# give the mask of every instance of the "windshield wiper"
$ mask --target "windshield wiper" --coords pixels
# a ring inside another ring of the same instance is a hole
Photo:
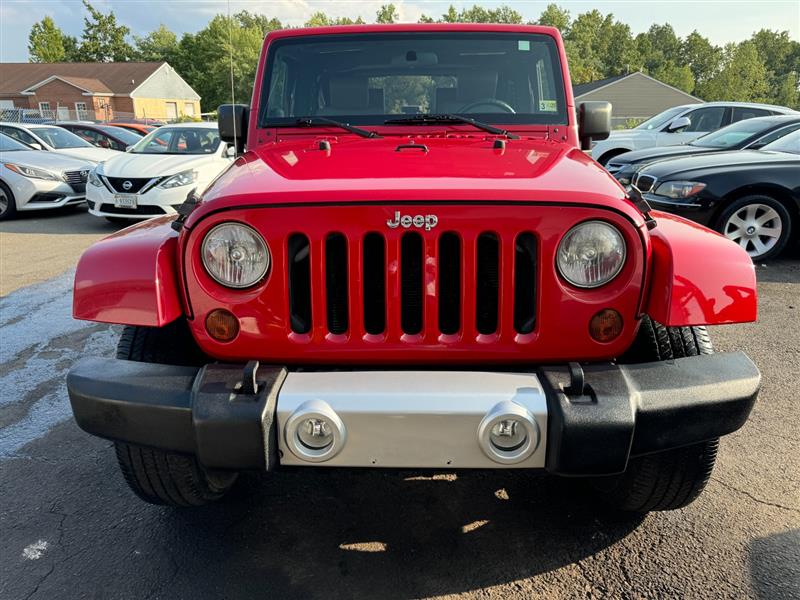
[[[462,123],[472,125],[477,128],[493,134],[506,136],[509,139],[519,139],[519,136],[498,127],[478,121],[472,118],[455,114],[420,114],[407,117],[390,119],[383,122],[390,125],[399,124],[423,124]]]
[[[316,116],[300,117],[293,123],[274,125],[279,127],[298,126],[311,127],[315,125],[331,125],[366,138],[380,138],[381,136],[375,132],[353,126],[349,124],[325,117]]]

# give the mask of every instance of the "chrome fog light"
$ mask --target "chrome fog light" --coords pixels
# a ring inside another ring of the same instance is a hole
[[[539,428],[533,415],[527,408],[515,402],[507,400],[496,404],[486,415],[481,422],[478,429],[478,441],[485,454],[493,461],[504,464],[513,464],[521,462],[530,456],[537,449],[539,442]]]
[[[303,460],[314,462],[322,462],[335,456],[342,448],[346,439],[346,429],[343,422],[333,409],[325,402],[318,399],[300,404],[287,420],[284,433],[286,444],[295,456]]]

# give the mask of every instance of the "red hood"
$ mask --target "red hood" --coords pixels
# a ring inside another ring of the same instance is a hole
[[[240,158],[207,189],[202,203],[189,219],[187,226],[206,213],[227,207],[296,203],[455,201],[532,201],[614,206],[640,222],[642,216],[625,198],[625,193],[615,180],[584,153],[566,144],[542,139],[509,140],[503,149],[493,149],[495,137],[479,135],[440,136],[391,136],[370,139],[348,136],[311,138],[305,136],[262,146]],[[319,150],[321,139],[330,140],[330,150]],[[428,147],[399,149],[399,145],[413,143]]]

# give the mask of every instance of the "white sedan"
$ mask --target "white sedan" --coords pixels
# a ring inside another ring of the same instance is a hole
[[[54,125],[23,123],[11,123],[5,122],[0,124],[0,132],[38,150],[42,150],[70,156],[97,164],[121,153],[116,150],[95,147],[84,139],[65,129]]]
[[[18,211],[29,211],[53,208],[82,203],[85,197],[85,188],[88,175],[93,165],[86,161],[58,154],[36,150],[0,133],[0,220],[13,218]]]
[[[201,192],[232,162],[234,150],[220,140],[216,123],[185,123],[163,126],[147,135],[126,152],[112,158],[100,165],[90,174],[87,195],[90,213],[113,221],[121,219],[142,219],[176,212],[175,207],[181,204],[193,188]]]

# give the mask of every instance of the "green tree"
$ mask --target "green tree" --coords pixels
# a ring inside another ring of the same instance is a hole
[[[205,28],[194,34],[186,34],[181,38],[174,66],[182,76],[201,96],[203,105],[206,110],[213,110],[220,104],[234,101],[247,103],[250,99],[263,37],[260,24],[248,20],[247,15],[238,14],[230,17],[218,15],[211,19]],[[231,91],[231,69],[233,69],[233,95]]]
[[[84,28],[78,54],[81,61],[86,62],[120,62],[130,60],[135,54],[133,48],[126,42],[126,36],[131,32],[127,26],[117,24],[116,17],[113,12],[105,14],[94,8],[87,0],[83,0],[83,4],[90,16],[84,18]]]
[[[390,4],[381,6],[376,15],[376,23],[385,24],[389,24],[397,22],[399,19],[399,15],[395,5],[390,3]]]
[[[64,61],[69,62],[76,62],[80,61],[80,45],[78,40],[75,36],[64,35],[62,39],[65,53]]]
[[[758,54],[767,69],[769,87],[772,92],[769,97],[770,102],[787,106],[797,106],[797,88],[800,83],[800,42],[795,41],[790,38],[788,31],[781,32],[763,29],[752,35],[751,40],[756,48]]]
[[[763,101],[768,99],[769,85],[768,72],[758,53],[756,45],[751,41],[746,41],[737,45],[732,43],[725,46],[721,69],[708,82],[698,87],[697,94],[702,98],[709,101],[721,100],[734,101]]]
[[[434,23],[436,22],[434,18],[423,14],[419,17],[418,23]]]
[[[243,28],[254,28],[260,30],[263,37],[271,31],[283,28],[283,26],[279,19],[275,18],[270,18],[264,15],[251,13],[247,10],[243,10],[233,16]]]
[[[365,21],[359,16],[354,20],[347,17],[331,17],[320,11],[319,11],[312,14],[310,18],[304,23],[305,27],[333,26],[340,25],[365,24]]]
[[[695,30],[686,37],[682,44],[681,55],[682,60],[690,69],[697,85],[701,85],[708,81],[718,71],[722,57],[722,49],[710,43],[710,41]]]
[[[560,7],[555,4],[549,4],[541,14],[536,24],[554,27],[560,30],[563,36],[568,35],[570,28],[571,19],[569,11]]]
[[[66,57],[64,45],[64,35],[50,16],[45,16],[40,22],[34,23],[29,34],[29,42],[28,46],[29,56],[29,61],[37,63],[58,62],[64,61]]]
[[[441,22],[452,23],[492,23],[519,24],[523,22],[522,15],[512,8],[506,5],[502,5],[494,9],[487,9],[477,5],[463,9],[459,12],[453,5],[450,5],[447,12],[442,15]]]
[[[140,61],[165,61],[171,64],[175,62],[179,48],[177,36],[162,24],[157,29],[142,37],[134,36],[136,51],[136,59]]]

